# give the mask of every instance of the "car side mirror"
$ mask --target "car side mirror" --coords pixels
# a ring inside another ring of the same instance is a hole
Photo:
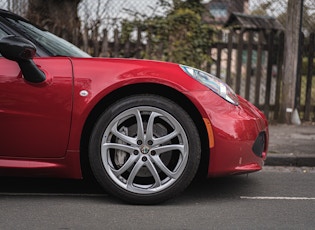
[[[17,62],[20,68],[25,79],[26,80],[33,83],[38,83],[42,82],[46,80],[46,75],[34,64],[33,58],[36,53],[36,47],[33,43],[26,39],[18,36],[11,35],[4,37],[0,40],[0,52],[2,56],[10,60]]]

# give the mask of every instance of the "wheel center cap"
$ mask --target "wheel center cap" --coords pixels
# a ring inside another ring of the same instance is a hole
[[[143,154],[147,154],[150,150],[151,149],[147,146],[143,146],[141,149],[141,153]]]

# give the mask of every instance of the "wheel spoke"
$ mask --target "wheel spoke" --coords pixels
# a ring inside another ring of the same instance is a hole
[[[153,188],[155,188],[161,186],[161,180],[159,175],[155,167],[151,161],[152,160],[148,160],[146,163],[146,165],[148,169],[151,173],[151,174],[153,177],[155,181],[155,185],[154,183]]]
[[[124,142],[129,144],[134,145],[136,144],[136,139],[128,136],[118,131],[117,126],[118,122],[116,122],[113,126],[111,130],[111,131],[116,137],[120,139]]]
[[[146,133],[146,139],[148,140],[152,140],[153,138],[153,132],[154,128],[153,130],[154,121],[156,117],[160,116],[160,114],[155,112],[152,112],[150,115],[147,126]]]
[[[178,131],[176,130],[172,131],[174,132],[169,133],[169,134],[162,137],[156,138],[154,138],[154,145],[157,146],[155,145],[160,145],[168,142],[178,135]]]
[[[184,145],[173,144],[173,145],[160,146],[152,149],[152,151],[155,151],[158,155],[162,153],[175,150],[179,150],[181,153],[182,155],[184,152]]]
[[[125,172],[127,170],[134,164],[139,160],[139,154],[138,156],[132,155],[131,155],[125,163],[120,169],[116,170],[112,170],[115,176],[119,176]]]
[[[154,161],[155,165],[163,171],[167,176],[171,178],[176,179],[180,176],[181,172],[179,171],[175,171],[173,172],[167,168],[167,167],[162,161],[160,157],[160,154],[171,151],[175,150],[179,150],[181,154],[181,156],[179,159],[181,162],[184,157],[184,146],[182,145],[168,145],[166,146],[162,146],[152,149],[152,151],[154,150],[156,154],[155,156],[151,156],[152,161]]]
[[[137,109],[135,113],[136,118],[137,122],[137,136],[138,140],[140,140],[144,141],[144,130],[142,117],[140,111]]]
[[[106,150],[111,149],[121,150],[130,154],[136,149],[131,146],[126,145],[122,144],[112,143],[104,143],[103,146],[104,151],[108,151]]]
[[[181,173],[178,171],[173,172],[166,167],[165,165],[158,156],[155,156],[151,157],[151,160],[155,163],[156,167],[157,167],[164,172],[167,176],[168,177],[173,179],[177,179],[180,175]]]
[[[144,164],[144,162],[140,160],[138,160],[132,170],[127,180],[127,183],[126,184],[128,189],[132,189],[133,185],[133,182],[135,178]]]

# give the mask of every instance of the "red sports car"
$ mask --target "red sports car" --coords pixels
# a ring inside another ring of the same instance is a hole
[[[0,176],[24,176],[74,178],[83,178],[86,172],[91,172],[103,188],[115,196],[130,203],[151,204],[161,202],[172,197],[185,189],[191,182],[200,166],[206,165],[208,177],[254,172],[261,169],[266,155],[268,143],[268,127],[266,118],[258,109],[244,99],[234,93],[232,89],[219,79],[205,72],[191,67],[178,64],[144,60],[101,58],[93,58],[71,44],[46,31],[40,29],[21,17],[0,9]]]

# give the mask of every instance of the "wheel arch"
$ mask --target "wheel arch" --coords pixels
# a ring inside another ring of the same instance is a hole
[[[199,134],[201,141],[201,159],[199,167],[197,174],[197,177],[206,177],[208,171],[209,159],[209,141],[207,131],[201,115],[197,108],[187,96],[176,90],[170,87],[164,85],[153,83],[142,83],[138,84],[134,84],[128,85],[113,91],[101,99],[95,106],[90,113],[84,125],[81,137],[80,146],[80,153],[81,167],[82,173],[84,178],[93,178],[89,163],[88,154],[89,137],[90,137],[95,122],[105,109],[116,101],[125,97],[133,95],[142,94],[152,94],[162,96],[169,99],[173,101],[182,107],[191,117],[198,128]]]

